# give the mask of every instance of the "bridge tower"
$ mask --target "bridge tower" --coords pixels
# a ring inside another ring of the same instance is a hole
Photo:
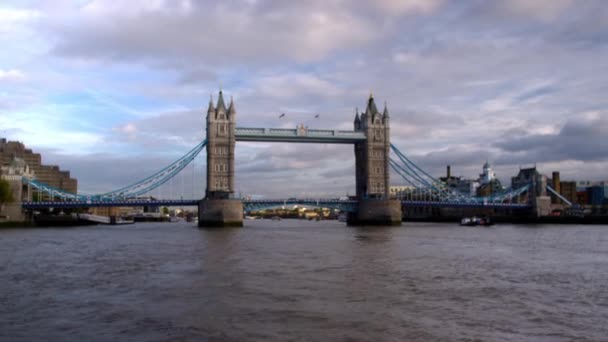
[[[364,142],[355,143],[356,175],[356,190],[358,199],[370,198],[387,199],[389,195],[389,186],[390,182],[389,175],[390,133],[390,125],[388,109],[385,103],[383,114],[379,112],[373,97],[370,93],[365,112],[360,117],[357,109],[354,124],[354,130],[364,132],[367,138]]]
[[[401,206],[399,201],[389,199],[390,175],[389,163],[390,145],[390,118],[386,103],[382,114],[378,110],[372,94],[370,94],[365,111],[360,116],[357,109],[354,122],[354,130],[365,132],[366,140],[355,144],[356,178],[356,190],[359,206],[357,217],[350,220],[354,224],[374,224],[378,225],[401,224]]]
[[[210,100],[206,119],[207,125],[207,179],[206,198],[213,199],[225,199],[230,197],[234,192],[234,159],[235,143],[236,121],[236,111],[232,98],[227,110],[226,108],[222,92],[220,89],[217,105],[214,109],[212,100]]]
[[[236,119],[236,110],[232,98],[227,109],[225,104],[222,91],[220,90],[217,104],[214,108],[212,99],[210,100],[206,118],[207,152],[207,181],[205,197],[199,204],[199,227],[211,227],[242,226],[243,210],[242,201],[231,198],[234,192],[234,175]]]

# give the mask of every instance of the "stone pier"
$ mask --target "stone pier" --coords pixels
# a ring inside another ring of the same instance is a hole
[[[241,227],[243,226],[243,204],[241,200],[231,199],[204,199],[199,202],[198,211],[198,226],[202,228]]]
[[[396,226],[401,225],[402,217],[402,212],[400,200],[384,199],[365,199],[359,201],[358,208],[358,212],[353,214],[348,217],[348,225],[359,226],[363,225],[376,226]]]

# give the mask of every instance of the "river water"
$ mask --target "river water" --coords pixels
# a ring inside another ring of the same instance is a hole
[[[462,227],[452,224],[405,223],[402,227],[365,229],[348,227],[336,221],[314,222],[294,220],[248,220],[244,229],[200,230],[189,223],[146,223],[124,226],[0,230],[0,341],[376,341],[608,341],[608,226],[522,226],[500,225],[490,228]]]

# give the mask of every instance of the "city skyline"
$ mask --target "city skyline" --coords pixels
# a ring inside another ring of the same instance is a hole
[[[386,101],[391,115],[391,141],[439,178],[450,163],[454,174],[474,178],[488,159],[502,181],[516,174],[519,166],[537,165],[544,174],[559,169],[563,179],[604,180],[608,156],[608,144],[602,135],[608,127],[605,69],[608,12],[600,2],[546,1],[506,1],[501,3],[433,1],[383,1],[375,3],[335,1],[288,4],[260,1],[204,2],[131,2],[120,5],[102,1],[49,3],[35,1],[0,4],[0,39],[8,52],[0,57],[0,134],[43,153],[44,162],[70,170],[84,193],[111,190],[153,172],[182,155],[204,137],[206,104],[221,86],[227,96],[233,95],[241,127],[294,127],[301,123],[313,128],[352,129],[355,106],[362,110],[371,89],[379,105]],[[337,194],[354,191],[355,172],[353,146],[239,143],[236,148],[236,188],[242,192],[269,195],[333,192]],[[241,179],[260,179],[238,186]],[[224,24],[231,16],[235,25]],[[392,183],[400,184],[393,174]]]

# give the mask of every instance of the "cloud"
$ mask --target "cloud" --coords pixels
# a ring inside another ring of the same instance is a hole
[[[33,20],[38,18],[42,15],[39,11],[35,10],[15,8],[5,7],[0,7],[0,17],[3,19],[0,22],[0,31],[10,30],[14,25]]]
[[[554,162],[571,160],[584,162],[591,161],[608,161],[608,142],[605,133],[608,128],[608,115],[604,112],[600,113],[583,114],[566,122],[559,132],[552,134],[530,134],[508,137],[496,143],[495,146],[510,154],[517,154],[517,159],[526,162]],[[513,158],[506,156],[502,160],[514,162]]]
[[[129,140],[133,140],[136,138],[138,129],[137,130],[137,126],[133,123],[128,123],[121,126],[115,127],[112,130],[117,133],[124,136]]]
[[[434,175],[442,175],[448,162],[463,176],[476,177],[487,157],[506,180],[517,171],[518,165],[539,163],[573,177],[605,179],[606,147],[597,128],[605,128],[608,104],[605,71],[608,67],[608,8],[603,1],[460,1],[384,0],[238,1],[92,1],[82,2],[33,0],[16,8],[1,7],[13,18],[10,27],[0,24],[0,36],[7,48],[0,58],[0,127],[31,147],[53,149],[56,162],[74,169],[87,188],[109,189],[133,180],[181,156],[204,138],[207,100],[222,84],[226,98],[234,95],[239,127],[293,127],[302,123],[312,128],[351,129],[355,106],[362,110],[371,89],[380,108],[386,99],[391,116],[392,143]],[[348,192],[354,182],[352,146],[262,144],[238,143],[237,148],[237,182],[242,191],[276,196]],[[101,174],[101,165],[123,165],[136,170]]]
[[[0,69],[0,82],[6,82],[21,81],[25,80],[26,77],[24,73],[20,70],[16,69],[12,69],[4,70]]]
[[[383,11],[385,14],[392,15],[398,14],[399,15],[426,14],[434,12],[440,8],[444,1],[442,0],[376,0],[378,1],[368,2],[369,6],[372,6]]]
[[[178,150],[187,147],[191,148],[203,140],[205,132],[205,117],[206,113],[202,109],[198,111],[187,111],[165,112],[135,120],[126,122],[111,129],[112,133],[107,138],[108,141],[126,143],[130,145],[141,147],[145,150],[157,150],[161,148],[168,150]]]
[[[58,20],[50,21],[48,28],[58,35],[60,41],[53,49],[58,55],[95,60],[125,61],[129,60],[155,62],[173,66],[185,59],[195,63],[195,68],[200,62],[222,66],[232,63],[266,63],[286,58],[296,61],[305,62],[317,61],[340,49],[361,45],[375,38],[380,32],[371,22],[337,6],[321,6],[320,2],[312,2],[310,6],[303,6],[296,3],[289,3],[282,6],[269,6],[262,2],[245,4],[239,1],[215,3],[191,2],[174,2],[156,1],[151,5],[137,2],[127,5],[104,1],[93,1],[70,16],[63,16]],[[76,25],[79,29],[73,30]]]
[[[312,74],[296,73],[296,74],[264,76],[256,80],[254,85],[256,93],[261,96],[288,98],[294,99],[312,97],[334,97],[342,95],[342,90],[333,83]]]
[[[513,15],[529,17],[545,21],[550,21],[554,20],[577,2],[573,0],[536,0],[532,1],[524,0],[508,0],[497,2],[499,9]]]

